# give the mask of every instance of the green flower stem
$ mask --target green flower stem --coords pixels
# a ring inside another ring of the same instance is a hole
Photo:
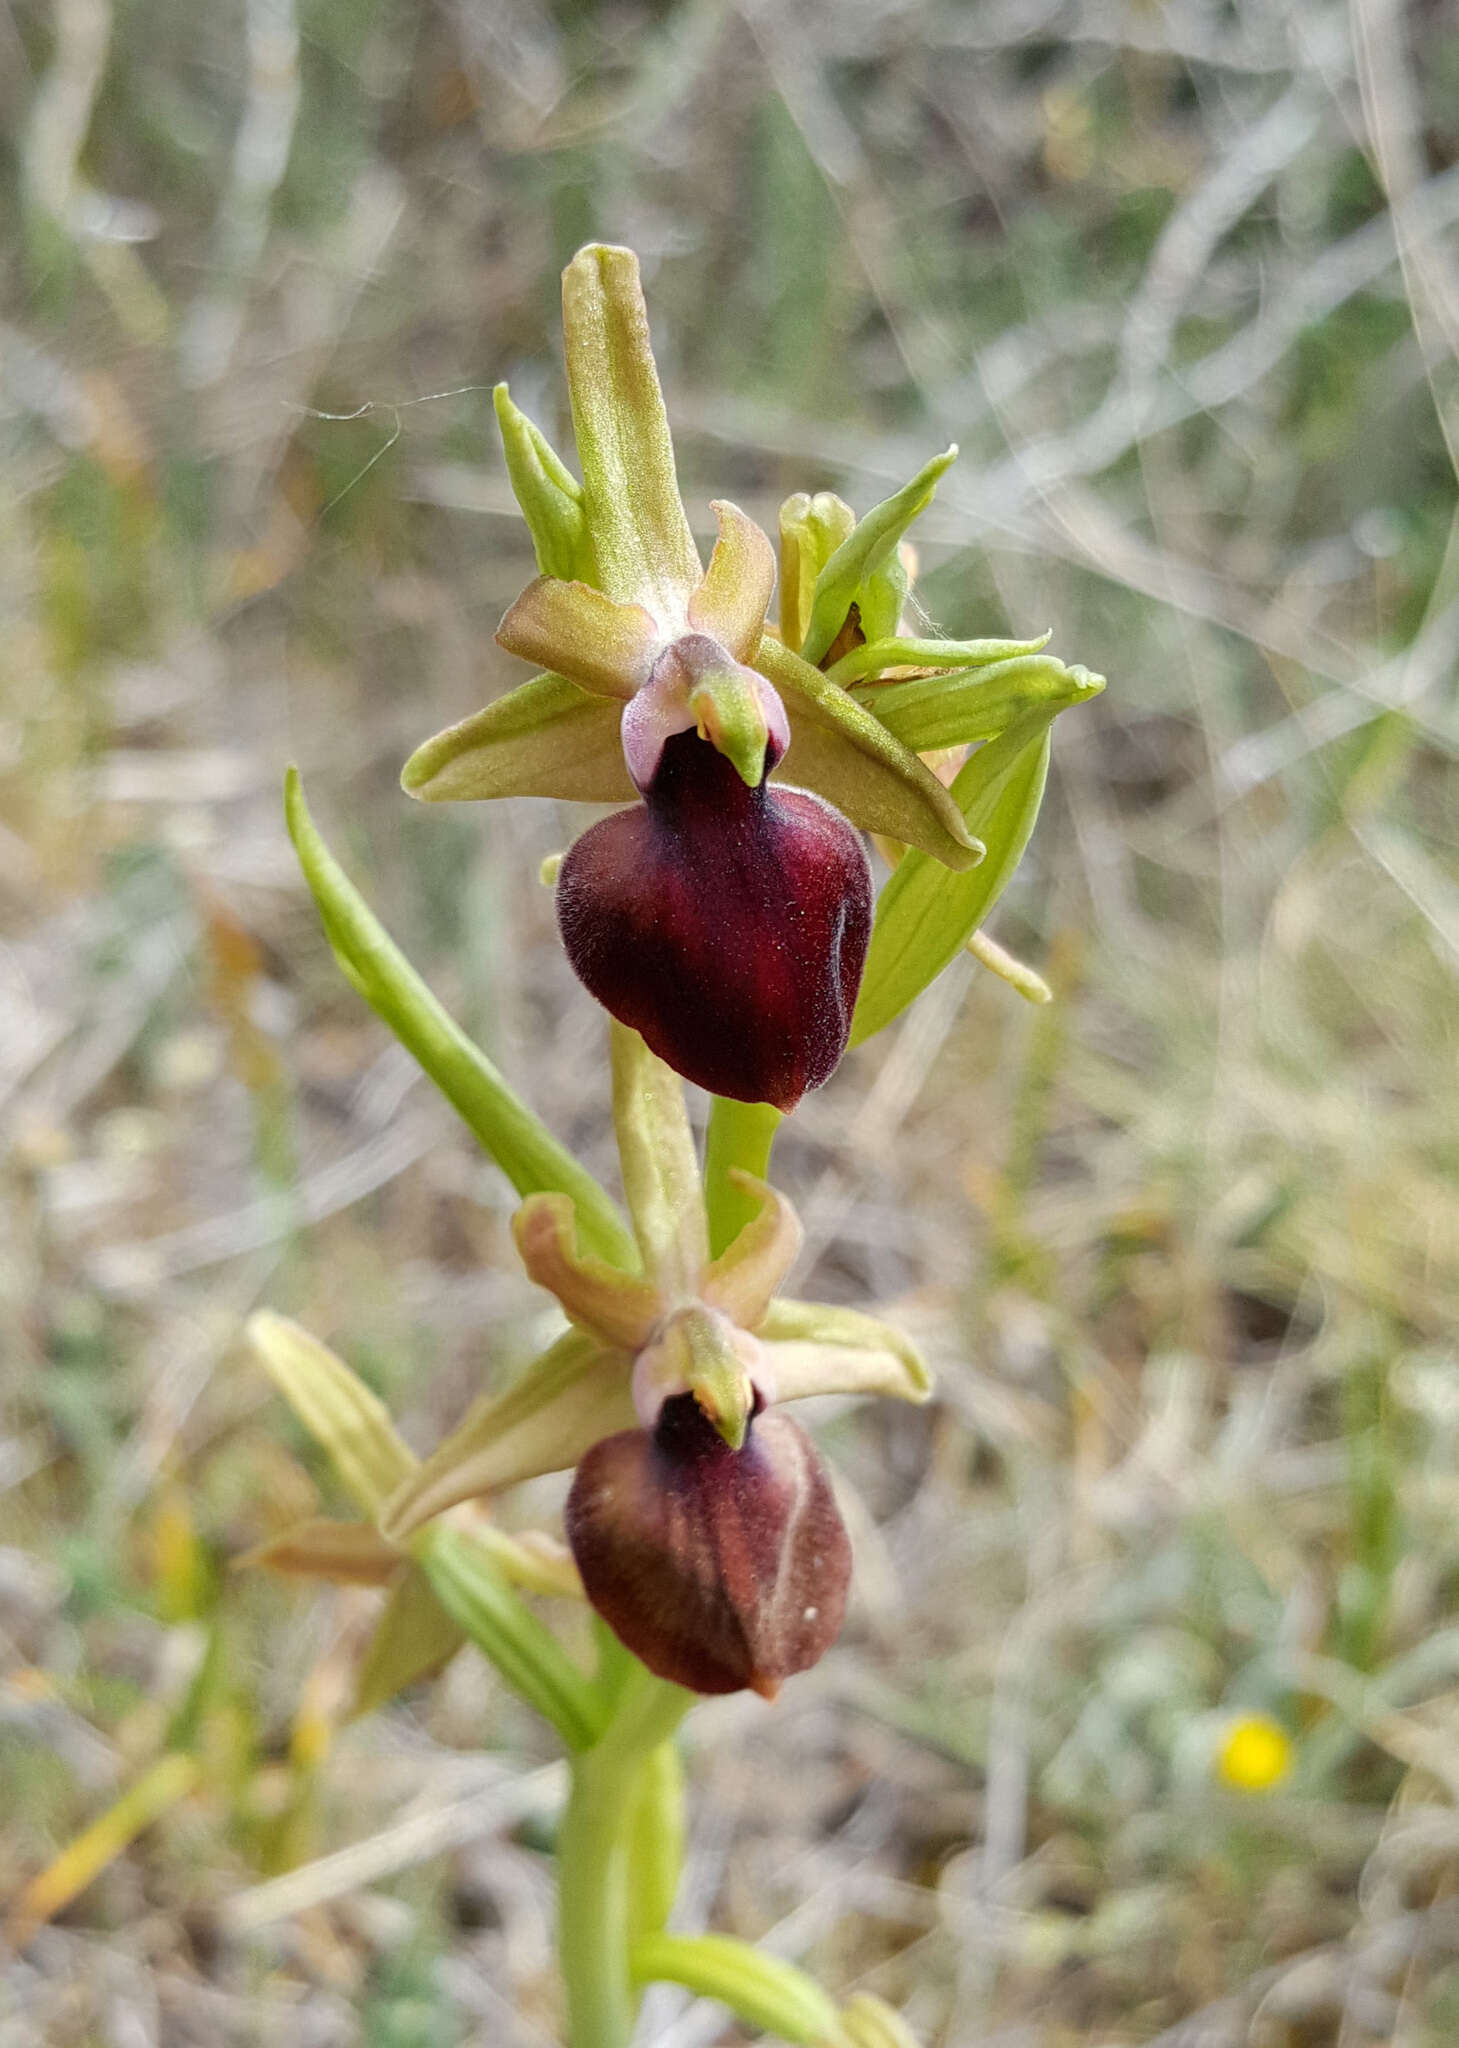
[[[748,1103],[716,1096],[713,1100],[707,1131],[704,1181],[712,1257],[718,1257],[759,1210],[755,1199],[736,1188],[727,1177],[733,1167],[765,1180],[775,1135],[783,1119],[782,1112],[769,1103]]]
[[[622,1693],[616,1712],[598,1743],[572,1758],[572,1788],[558,1841],[559,1953],[566,1994],[571,2048],[629,2048],[639,1995],[630,1972],[628,1885],[628,1831],[638,1800],[644,1767],[657,1749],[671,1737],[695,1695],[655,1678],[639,1667]]]

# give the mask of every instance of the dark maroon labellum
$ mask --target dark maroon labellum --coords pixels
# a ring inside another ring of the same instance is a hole
[[[572,966],[592,994],[620,1021],[638,1030],[654,1052],[688,1079],[720,1095],[792,1109],[804,1092],[829,1078],[845,1049],[870,932],[872,899],[869,869],[858,834],[839,814],[815,795],[766,783],[748,789],[730,761],[691,731],[670,737],[644,804],[594,824],[570,849],[560,869],[556,901],[563,940]]]
[[[701,1693],[724,1693],[748,1687],[773,1698],[784,1678],[815,1663],[833,1643],[842,1623],[851,1565],[850,1544],[819,1457],[800,1426],[774,1408],[754,1419],[742,1450],[731,1451],[688,1393],[666,1402],[654,1431],[625,1431],[594,1444],[578,1466],[566,1509],[566,1530],[589,1600],[626,1646],[656,1675]]]

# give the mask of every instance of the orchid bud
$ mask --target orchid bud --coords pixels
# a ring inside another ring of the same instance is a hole
[[[829,1078],[845,1049],[871,927],[872,892],[867,860],[855,830],[820,797],[761,781],[751,788],[724,754],[689,730],[666,739],[643,805],[602,820],[579,838],[563,861],[556,890],[559,925],[571,965],[591,993],[681,1075],[717,1094],[792,1110],[804,1092]]]
[[[581,1459],[567,1503],[565,1528],[589,1600],[627,1647],[658,1676],[704,1694],[750,1688],[771,1699],[785,1678],[818,1662],[840,1630],[851,1568],[850,1544],[818,1455],[806,1434],[777,1408],[754,1417],[741,1450],[731,1449],[691,1393],[665,1401],[654,1431],[630,1430],[601,1440]]]

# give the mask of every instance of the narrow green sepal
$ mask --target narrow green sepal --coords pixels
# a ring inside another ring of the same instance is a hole
[[[549,672],[533,678],[461,722],[433,736],[416,749],[401,772],[405,792],[424,802],[487,800],[513,795],[608,803],[633,801],[637,794],[624,763],[620,731],[622,704]]]
[[[516,1095],[496,1068],[451,1018],[397,948],[332,857],[307,810],[297,769],[291,767],[286,776],[285,807],[289,831],[332,949],[351,984],[421,1065],[521,1195],[558,1190],[572,1197],[584,1245],[628,1271],[639,1264],[635,1243],[607,1193]]]
[[[633,1979],[641,1984],[663,1981],[678,1983],[698,1996],[724,2004],[740,2019],[801,2048],[841,2048],[845,2041],[834,2002],[814,1980],[796,1966],[732,1937],[719,1935],[686,1936],[661,1933],[636,1943],[630,1955]]]
[[[850,650],[825,671],[831,680],[847,687],[874,678],[888,670],[910,668],[945,673],[983,666],[1042,651],[1052,634],[1052,628],[1029,640],[982,638],[962,641],[894,635],[868,641]]]
[[[581,487],[535,424],[515,405],[504,382],[494,387],[493,400],[511,486],[529,529],[541,574],[593,584],[596,568]]]
[[[357,1674],[351,1710],[352,1719],[362,1717],[386,1704],[404,1689],[438,1673],[465,1641],[464,1631],[442,1606],[421,1568],[411,1561],[386,1601]]]
[[[789,713],[792,736],[789,750],[775,772],[775,779],[819,793],[855,825],[922,849],[943,866],[957,870],[972,867],[982,856],[982,846],[969,832],[957,803],[928,767],[866,709],[807,662],[768,636],[761,641],[754,666],[776,686]]]
[[[637,1424],[630,1392],[631,1361],[626,1354],[608,1352],[585,1332],[573,1330],[561,1337],[526,1368],[504,1392],[482,1397],[427,1459],[404,1478],[392,1492],[381,1512],[381,1529],[393,1542],[403,1542],[429,1520],[464,1500],[481,1497],[540,1474],[570,1468],[598,1438]]]
[[[957,457],[956,444],[926,463],[904,487],[866,513],[819,573],[801,653],[808,662],[819,663],[833,644],[847,618],[851,604],[865,597],[877,631],[866,637],[881,637],[895,629],[896,619],[877,615],[884,611],[886,590],[877,578],[883,578],[904,533],[932,500],[938,481]]]
[[[970,875],[949,876],[916,850],[904,856],[881,893],[849,1043],[857,1045],[890,1022],[948,965],[987,916],[1015,870],[1035,824],[1047,774],[1051,724],[1061,705],[1033,710],[975,752],[960,771],[952,792],[969,824],[984,840],[989,850],[984,864]]]
[[[345,1492],[374,1521],[394,1492],[413,1472],[417,1461],[398,1434],[383,1403],[340,1358],[290,1319],[268,1310],[256,1312],[248,1321],[246,1334],[256,1356],[305,1429],[327,1454]]]
[[[630,249],[593,243],[580,250],[563,273],[564,343],[578,454],[583,474],[583,500],[597,564],[597,585],[612,600],[643,603],[657,616],[666,618],[682,607],[701,580],[702,568],[679,494],[668,422],[651,346],[637,258]]]
[[[1010,658],[958,676],[945,675],[855,687],[850,694],[908,747],[919,752],[991,738],[1027,714],[1044,709],[1055,712],[1089,701],[1104,689],[1104,678],[1078,665],[1067,666],[1054,656],[1038,653]]]

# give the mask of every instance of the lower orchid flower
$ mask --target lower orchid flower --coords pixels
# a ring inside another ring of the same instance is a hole
[[[635,1033],[614,1026],[615,1111],[625,1187],[644,1270],[631,1275],[579,1249],[573,1201],[555,1192],[530,1196],[513,1225],[527,1272],[558,1299],[573,1326],[505,1392],[485,1400],[392,1497],[381,1525],[396,1543],[454,1504],[550,1471],[577,1467],[565,1514],[568,1539],[588,1599],[629,1649],[657,1675],[706,1694],[750,1687],[766,1695],[823,1655],[840,1629],[850,1571],[850,1545],[817,1451],[780,1404],[809,1394],[877,1392],[924,1400],[928,1378],[912,1346],[890,1327],[852,1310],[777,1298],[802,1237],[791,1206],[767,1184],[740,1173],[737,1184],[759,1207],[725,1252],[711,1259],[698,1171],[680,1084]]]

